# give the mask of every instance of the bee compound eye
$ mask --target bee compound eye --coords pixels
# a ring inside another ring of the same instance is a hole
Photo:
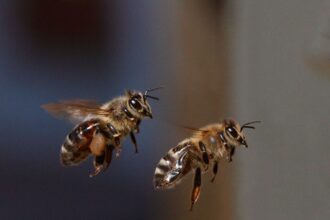
[[[227,128],[228,134],[229,132],[231,136],[235,138],[239,137],[238,136],[238,134],[235,128],[231,127],[229,127]]]
[[[131,107],[137,110],[141,110],[142,108],[141,104],[140,103],[136,98],[132,98],[129,103],[130,103]]]

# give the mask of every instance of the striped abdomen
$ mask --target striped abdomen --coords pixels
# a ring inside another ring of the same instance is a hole
[[[189,141],[184,141],[175,147],[169,150],[166,156],[162,157],[155,170],[154,179],[154,184],[155,188],[159,188],[161,189],[174,187],[173,186],[177,183],[188,173],[192,170],[193,163],[196,161],[200,161],[200,157],[197,154],[196,149],[194,144]]]
[[[78,164],[87,158],[91,151],[90,150],[89,146],[100,124],[98,120],[93,119],[83,122],[76,126],[70,134],[68,134],[61,148],[60,156],[62,164],[67,166],[74,165]]]

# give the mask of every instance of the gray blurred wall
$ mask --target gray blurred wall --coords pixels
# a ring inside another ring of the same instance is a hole
[[[236,196],[235,219],[247,220],[252,219],[329,219],[330,213],[330,175],[329,171],[330,147],[329,140],[330,116],[330,80],[329,75],[315,71],[306,64],[304,59],[312,47],[314,55],[318,53],[317,48],[313,47],[318,39],[325,39],[320,30],[325,29],[330,30],[328,2],[322,0],[312,1],[301,0],[281,1],[264,1],[258,0],[244,1],[236,0],[235,5],[236,11],[234,73],[232,88],[234,92],[233,99],[233,111],[241,121],[262,120],[256,131],[247,131],[250,148],[241,153],[237,166],[237,174],[233,182],[237,191]],[[330,49],[324,44],[321,53]]]

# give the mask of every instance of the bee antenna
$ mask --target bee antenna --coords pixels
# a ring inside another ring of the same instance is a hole
[[[147,98],[149,98],[159,101],[159,98],[154,96],[146,95],[144,96]]]
[[[156,87],[151,89],[147,89],[144,94],[145,95],[146,95],[150,92],[164,88],[164,86],[158,86],[160,87]]]
[[[240,130],[241,131],[245,128],[255,129],[255,127],[253,126],[249,126],[249,125],[257,123],[261,123],[261,121],[254,121],[250,122],[243,124]]]
[[[144,93],[144,97],[145,99],[150,98],[158,101],[160,99],[157,97],[148,95],[149,91],[150,92],[164,88],[163,86],[159,86],[161,87],[157,87],[150,89],[146,90]]]

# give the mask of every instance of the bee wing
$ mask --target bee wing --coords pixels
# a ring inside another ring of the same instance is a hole
[[[165,157],[160,160],[155,170],[154,179],[154,185],[156,189],[164,189],[173,187],[176,184],[180,182],[181,178],[185,176],[191,169],[189,158],[189,149],[190,145],[178,145],[170,150]]]
[[[43,105],[42,106],[43,110],[44,109],[56,117],[69,119],[71,121],[75,123],[81,121],[89,115],[109,115],[109,112],[105,110],[101,109],[101,105],[95,101],[91,100],[72,100],[70,101],[61,101],[57,103],[51,103]]]

